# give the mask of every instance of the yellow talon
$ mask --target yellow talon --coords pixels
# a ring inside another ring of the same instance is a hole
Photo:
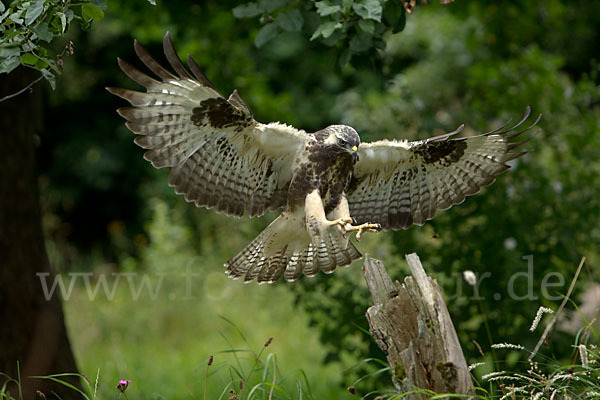
[[[354,231],[357,231],[356,238],[357,241],[360,241],[361,236],[363,232],[378,232],[382,229],[380,224],[376,224],[364,223],[360,225],[354,225],[348,224],[344,225],[344,228],[346,233]]]
[[[340,225],[343,227],[345,227],[347,225],[352,223],[352,219],[348,217],[343,217],[345,218],[341,218],[331,221],[329,221],[330,225]]]

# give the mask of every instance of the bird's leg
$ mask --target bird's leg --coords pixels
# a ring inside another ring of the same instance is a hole
[[[323,202],[317,190],[316,189],[305,197],[305,214],[307,230],[312,242],[315,247],[319,246],[322,240],[331,241],[335,242],[339,248],[344,249],[348,246],[348,240],[345,234],[344,226],[352,222],[346,205],[339,205],[327,215],[325,214]]]
[[[366,223],[358,225],[353,225],[353,221],[350,216],[349,205],[346,196],[343,195],[338,205],[328,216],[328,218],[337,218],[329,222],[333,224],[340,224],[343,230],[344,237],[347,237],[349,232],[357,231],[356,240],[359,241],[363,232],[379,232],[382,227],[378,224],[372,224]]]
[[[345,226],[350,225],[354,222],[350,216],[349,206],[347,199],[345,195],[342,195],[339,204],[327,215],[328,223],[332,225],[337,225],[342,229],[340,229],[345,238],[346,237],[346,233]]]
[[[356,238],[359,241],[363,232],[377,232],[381,230],[381,226],[378,224],[372,224],[366,223],[359,225],[353,225],[353,221],[350,216],[349,205],[346,196],[343,195],[338,205],[327,217],[333,219],[329,222],[332,224],[338,224],[341,226],[344,237],[347,237],[347,234],[354,231],[357,231]]]
[[[337,225],[340,236],[344,238],[345,245],[344,249],[347,245],[348,233],[356,231],[356,238],[358,242],[364,232],[379,232],[382,227],[378,224],[365,223],[358,225],[352,225],[353,221],[350,216],[349,205],[347,199],[344,194],[340,199],[340,203],[326,216],[324,210],[322,200],[316,190],[307,195],[305,202],[305,211],[307,226],[309,233],[314,240],[316,236],[322,236],[326,229]]]
[[[363,232],[379,232],[382,228],[380,224],[362,223],[364,224],[356,225],[347,224],[343,227],[346,233],[354,231],[357,231],[356,238],[357,241],[360,241],[361,236]]]

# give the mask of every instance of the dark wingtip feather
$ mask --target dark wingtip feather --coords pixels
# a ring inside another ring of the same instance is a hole
[[[130,91],[126,89],[113,87],[106,87],[106,90],[110,93],[128,101],[132,104],[133,104],[132,100],[131,99]]]
[[[466,124],[461,124],[461,125],[457,127],[454,131],[440,135],[426,139],[424,143],[428,143],[434,141],[441,141],[446,140],[452,136],[453,136],[459,133],[464,129],[465,125]]]
[[[116,110],[118,114],[122,117],[126,119],[128,117],[124,116],[127,114],[127,109],[130,109],[130,107],[121,107]]]
[[[528,138],[523,140],[515,142],[509,142],[507,145],[508,150],[512,150],[521,145],[530,141],[531,139],[532,138]]]
[[[537,125],[541,119],[542,118],[542,114],[540,113],[537,117],[535,121],[529,126],[519,131],[514,132],[506,135],[506,137],[510,139],[514,138],[531,129]],[[534,133],[534,135],[540,134],[538,133],[542,130],[541,129]]]
[[[118,65],[121,69],[129,78],[133,80],[137,83],[147,88],[157,83],[157,81],[140,71],[132,65],[126,61],[118,57],[117,58]]]
[[[174,78],[175,76],[159,64],[142,45],[136,40],[134,40],[134,49],[137,55],[142,62],[154,73],[162,79],[166,80]]]
[[[178,74],[180,78],[184,78],[193,79],[191,75],[187,70],[177,55],[176,51],[172,42],[172,41],[168,31],[163,38],[163,49],[166,57],[168,61],[171,66]]]
[[[540,120],[543,114],[539,114],[535,121],[531,125],[526,128],[519,131],[514,132],[517,128],[521,126],[530,116],[531,111],[531,107],[527,106],[523,117],[518,123],[511,127],[507,128],[511,121],[510,119],[500,127],[488,132],[474,136],[477,137],[495,135],[502,135],[508,139],[512,139],[534,127]]]
[[[190,68],[190,69],[195,77],[204,85],[211,88],[216,91],[216,89],[212,83],[206,76],[198,65],[188,53],[187,57],[187,61]]]
[[[507,153],[505,158],[504,158],[503,162],[507,162],[513,160],[522,156],[525,154],[527,154],[527,151],[522,151],[518,152],[511,152]]]
[[[512,120],[513,119],[508,119],[504,124],[497,128],[491,131],[486,132],[476,136],[489,136],[495,134],[500,134],[504,133],[502,131],[509,125]]]
[[[118,91],[122,90],[121,88],[109,87],[105,87],[106,90],[110,93],[114,95],[116,95],[120,97],[117,93]]]
[[[508,142],[508,149],[511,150],[523,144],[528,142],[540,134],[542,130],[541,131],[541,128],[536,131],[528,138],[520,141],[514,142]],[[534,124],[527,128],[517,133],[508,137],[511,139],[519,135],[535,126],[535,122]]]

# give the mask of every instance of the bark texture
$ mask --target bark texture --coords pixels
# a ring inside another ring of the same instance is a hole
[[[56,295],[46,301],[37,273],[50,273],[50,266],[45,248],[41,222],[41,214],[35,164],[35,143],[41,119],[41,93],[43,82],[32,90],[0,103],[0,371],[17,379],[17,362],[19,362],[24,399],[37,398],[36,391],[40,391],[52,399],[52,391],[64,399],[81,398],[72,390],[48,380],[27,378],[32,376],[78,371],[71,349],[64,322],[61,301]],[[9,74],[0,74],[0,98],[18,91],[33,81],[37,76],[21,67]],[[13,396],[17,398],[16,387],[10,388]],[[78,380],[66,378],[72,383],[79,386]],[[53,279],[52,273],[47,279]]]
[[[404,397],[409,400],[427,398],[419,389],[425,389],[439,393],[474,394],[474,388],[458,338],[437,282],[426,274],[417,255],[413,253],[406,256],[412,275],[405,278],[403,285],[398,282],[393,283],[387,274],[381,261],[366,256],[363,266],[363,273],[374,302],[366,314],[372,335],[380,348],[385,352],[392,371],[393,384],[400,393],[411,393]]]

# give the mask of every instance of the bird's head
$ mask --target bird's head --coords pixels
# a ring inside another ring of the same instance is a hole
[[[357,132],[352,127],[344,125],[332,125],[325,128],[329,135],[325,141],[325,143],[338,147],[346,151],[352,155],[355,161],[357,161],[357,151],[360,144],[360,138]]]

